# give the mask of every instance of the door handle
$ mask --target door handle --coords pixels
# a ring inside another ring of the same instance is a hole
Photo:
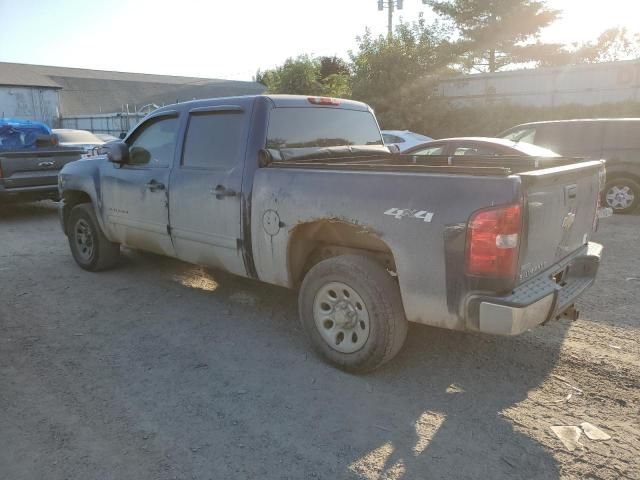
[[[237,192],[232,189],[228,189],[224,186],[222,185],[218,185],[214,188],[211,188],[210,191],[211,194],[216,196],[216,199],[222,199],[225,197],[232,197],[237,195]]]
[[[159,190],[165,190],[165,185],[162,183],[156,181],[156,180],[153,179],[144,186],[148,189],[153,192]]]
[[[43,162],[39,162],[38,165],[40,167],[46,168],[47,167],[53,167],[55,164],[55,162],[51,161],[41,161]]]

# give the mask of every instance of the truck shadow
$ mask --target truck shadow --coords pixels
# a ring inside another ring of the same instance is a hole
[[[380,370],[364,376],[356,376],[336,371],[311,354],[301,372],[292,371],[287,378],[292,389],[302,389],[305,394],[284,389],[280,392],[292,411],[308,412],[308,417],[285,419],[255,411],[268,430],[284,430],[294,438],[317,437],[320,445],[329,437],[334,438],[324,461],[331,459],[337,478],[375,479],[452,478],[528,478],[552,479],[559,477],[559,468],[552,454],[531,435],[548,435],[548,421],[532,418],[531,408],[521,409],[514,415],[509,410],[527,399],[530,391],[542,384],[558,361],[561,338],[566,335],[568,323],[561,323],[553,328],[556,342],[542,345],[528,334],[515,338],[492,337],[448,331],[413,324],[404,348],[397,358]],[[284,315],[286,324],[297,326],[296,294],[287,290],[213,271],[209,277],[218,286],[208,295],[226,307],[242,296],[253,300],[240,306],[251,322],[260,322],[262,334],[275,350],[279,348],[291,349],[292,342],[279,344],[284,322],[274,317]],[[509,418],[518,418],[528,414],[526,425],[542,423],[537,431],[519,430]],[[245,357],[234,367],[246,371],[260,370],[255,358]],[[299,329],[293,339],[296,351],[309,348],[304,335]],[[262,369],[264,385],[276,381],[270,376],[279,374]],[[159,268],[173,270],[177,267],[170,259]],[[140,259],[137,253],[131,253],[131,269]],[[317,376],[320,380],[317,388],[309,384],[308,379]],[[270,311],[273,322],[264,322],[265,313]],[[336,408],[326,409],[332,403]]]
[[[529,393],[544,381],[558,360],[558,349],[541,348],[525,338],[497,338],[445,331],[413,324],[407,343],[398,358],[386,368],[369,376],[369,381],[382,402],[391,397],[395,398],[394,412],[389,418],[388,432],[378,432],[377,441],[371,439],[369,450],[351,458],[347,469],[358,478],[370,478],[372,473],[380,478],[528,478],[552,479],[559,477],[558,465],[550,452],[524,430],[517,430],[510,418],[521,418],[522,414],[529,416],[527,424],[535,423],[529,409],[521,409],[515,416],[508,411],[527,398]],[[542,419],[539,434],[545,434],[546,423]],[[367,420],[373,424],[381,421],[373,416]]]

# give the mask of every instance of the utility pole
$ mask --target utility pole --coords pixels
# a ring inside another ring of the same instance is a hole
[[[402,10],[403,6],[403,0],[378,0],[378,10],[383,11],[386,7],[388,11],[388,35],[390,39],[393,34],[393,15],[395,9]]]

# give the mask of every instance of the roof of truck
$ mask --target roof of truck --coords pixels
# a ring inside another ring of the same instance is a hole
[[[178,110],[221,105],[219,106],[227,105],[231,106],[231,102],[244,103],[260,98],[266,99],[272,102],[275,107],[317,107],[332,108],[339,107],[355,110],[368,111],[370,108],[367,104],[357,101],[345,99],[315,96],[301,95],[247,95],[245,96],[221,97],[206,99],[201,99],[167,105],[153,112],[154,113],[160,113],[164,111]],[[313,103],[311,99],[329,99],[336,103],[331,105],[320,105]]]

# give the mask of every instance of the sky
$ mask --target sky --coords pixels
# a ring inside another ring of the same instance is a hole
[[[181,0],[177,2],[142,0],[0,0],[0,61],[146,73],[243,80],[250,80],[259,68],[263,70],[280,64],[288,57],[303,54],[348,56],[348,50],[356,48],[355,38],[369,27],[374,34],[386,32],[386,12],[377,12],[377,0]],[[593,40],[605,29],[614,26],[624,26],[635,32],[639,29],[640,0],[548,0],[548,6],[564,11],[561,20],[543,32],[542,40],[565,43]],[[395,13],[406,21],[416,20],[421,11],[429,21],[434,15],[420,0],[404,0],[404,9]]]

